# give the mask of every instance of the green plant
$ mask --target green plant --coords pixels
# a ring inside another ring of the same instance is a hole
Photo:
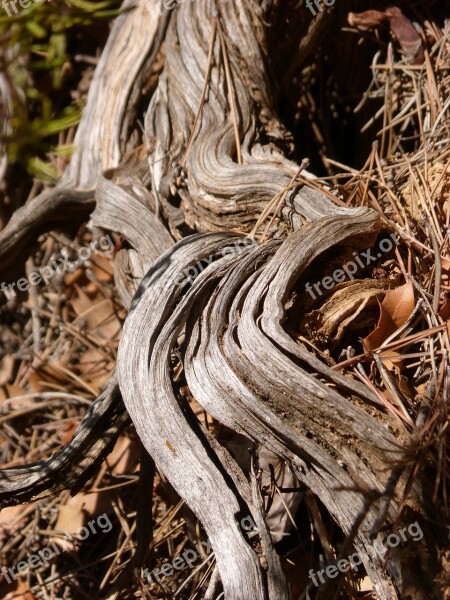
[[[24,167],[29,174],[47,182],[56,180],[60,174],[54,162],[54,156],[70,153],[70,146],[65,145],[62,151],[57,149],[61,143],[61,134],[78,124],[84,101],[83,95],[76,90],[83,75],[83,66],[72,57],[78,52],[81,43],[85,54],[95,55],[96,50],[100,45],[97,40],[107,33],[107,21],[119,13],[119,0],[106,0],[99,2],[80,0],[68,0],[61,2],[36,2],[10,17],[1,8],[0,25],[0,67],[9,86],[9,102],[3,108],[3,114],[7,121],[1,134],[1,142],[5,145],[9,163]]]

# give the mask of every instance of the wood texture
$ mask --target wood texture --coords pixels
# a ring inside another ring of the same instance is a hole
[[[5,271],[17,260],[23,260],[40,233],[91,218],[91,224],[115,232],[124,238],[123,248],[115,257],[115,285],[124,306],[129,309],[119,349],[117,368],[119,391],[115,375],[84,418],[73,442],[46,462],[3,471],[0,475],[0,502],[3,507],[67,488],[78,489],[101,460],[130,417],[141,440],[157,467],[200,520],[212,544],[218,569],[206,597],[212,597],[219,577],[228,600],[290,599],[291,593],[270,536],[254,474],[244,473],[230,453],[200,424],[174,386],[174,363],[179,366],[192,397],[221,423],[250,440],[263,454],[272,453],[320,500],[360,554],[379,600],[400,598],[406,581],[416,581],[416,598],[442,598],[431,584],[438,569],[438,537],[426,534],[431,527],[420,507],[428,493],[426,476],[416,479],[403,519],[420,522],[426,536],[413,547],[419,561],[404,561],[401,548],[393,549],[385,569],[369,533],[379,519],[391,527],[401,503],[410,471],[406,466],[392,487],[393,463],[404,458],[412,435],[384,409],[376,395],[362,383],[334,370],[289,335],[284,326],[291,294],[304,295],[304,273],[326,252],[339,246],[361,249],[382,230],[374,210],[340,207],[325,194],[302,185],[287,189],[299,166],[290,159],[289,134],[277,116],[276,86],[270,76],[277,32],[285,21],[290,32],[296,31],[299,54],[286,51],[278,61],[277,81],[282,84],[311,50],[304,40],[318,41],[327,17],[298,16],[291,3],[249,0],[196,0],[159,15],[159,1],[138,0],[135,8],[117,18],[98,66],[77,136],[75,154],[59,186],[29,202],[0,234],[0,260]],[[260,245],[245,238],[270,202],[285,191],[285,197],[267,232],[268,242]],[[146,106],[143,133],[136,119],[143,82],[154,71],[157,55],[165,63]],[[238,524],[249,513],[258,525],[258,536],[249,537]],[[205,77],[209,72],[204,104],[200,106]],[[232,80],[227,81],[227,61]]]

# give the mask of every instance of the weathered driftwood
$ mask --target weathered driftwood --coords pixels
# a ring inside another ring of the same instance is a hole
[[[359,217],[330,219],[306,226],[294,234],[276,251],[277,244],[244,251],[233,259],[222,257],[223,248],[232,246],[233,238],[212,235],[188,238],[162,256],[151,269],[138,290],[125,326],[118,359],[119,379],[125,403],[143,443],[162,471],[202,521],[214,546],[220,514],[239,531],[237,522],[224,509],[237,513],[239,505],[230,501],[228,489],[217,472],[218,459],[208,459],[197,424],[186,415],[172,389],[170,359],[177,345],[177,337],[185,331],[183,363],[189,387],[195,398],[222,423],[271,449],[291,464],[299,479],[318,495],[346,533],[350,532],[357,514],[365,515],[355,543],[362,556],[380,598],[395,598],[395,592],[368,535],[378,514],[376,506],[365,507],[369,494],[382,493],[390,478],[385,463],[397,459],[399,442],[407,443],[408,435],[380,410],[378,399],[361,385],[345,378],[320,363],[320,369],[314,369],[316,359],[293,343],[280,326],[288,291],[313,258],[329,247],[377,228],[377,218],[367,210],[361,210]],[[394,550],[391,560],[392,571],[400,570],[402,579],[413,580],[417,567],[404,566]],[[227,547],[221,548],[219,539],[216,554],[223,579],[219,558],[222,551],[226,561],[242,552],[230,535]],[[241,575],[249,574],[248,581],[229,580],[243,595],[251,584],[251,571],[244,568]],[[289,358],[295,356],[324,377],[318,380]],[[189,285],[191,270],[208,261],[212,263]],[[247,495],[240,491],[240,504],[246,500],[249,511],[254,511]],[[394,499],[389,508],[390,519],[394,518],[398,502]],[[373,416],[373,406],[378,406],[377,419]],[[234,588],[230,586],[226,591],[233,598]],[[227,469],[233,478],[233,470],[228,462]],[[318,231],[324,234],[317,244]],[[346,392],[345,397],[334,390]]]
[[[90,89],[87,105],[74,140],[76,150],[60,184],[84,189],[94,187],[103,170],[115,167],[120,163],[127,146],[136,117],[137,104],[141,101],[142,87],[164,39],[165,23],[169,15],[159,19],[158,1],[132,0],[125,0],[122,6],[124,13],[116,19],[96,70]]]
[[[144,445],[157,466],[200,519],[212,543],[226,599],[290,598],[289,590],[263,518],[255,478],[248,480],[232,456],[203,428],[174,389],[172,367],[174,355],[180,359],[191,395],[222,423],[279,456],[322,502],[361,554],[379,599],[393,599],[412,589],[416,598],[440,598],[431,581],[439,569],[437,535],[415,543],[412,560],[405,560],[401,549],[394,549],[385,570],[368,534],[382,510],[383,520],[392,525],[409,472],[400,470],[394,487],[389,465],[400,459],[412,436],[381,405],[376,395],[359,382],[334,371],[306,348],[293,341],[283,328],[287,302],[293,290],[302,293],[302,275],[317,257],[333,246],[364,247],[382,225],[372,210],[340,208],[319,192],[306,187],[290,189],[268,232],[275,239],[264,245],[242,245],[234,252],[224,250],[244,238],[234,232],[250,232],[266,204],[288,187],[298,167],[286,157],[287,133],[277,118],[275,86],[269,75],[276,65],[277,83],[282,84],[307,53],[326,23],[325,13],[313,22],[309,13],[274,1],[228,0],[186,2],[159,17],[159,0],[139,0],[136,9],[119,16],[99,64],[76,140],[78,149],[58,189],[29,203],[0,235],[0,259],[3,267],[26,254],[25,245],[42,233],[90,212],[95,188],[96,207],[91,223],[121,234],[129,245],[115,257],[115,282],[125,307],[131,307],[124,329],[117,365],[120,388],[126,408]],[[3,506],[68,487],[77,488],[98,463],[127,420],[113,376],[107,389],[95,402],[70,446],[44,464],[5,470],[0,477],[0,498]],[[136,148],[140,136],[135,117],[144,77],[154,70],[156,53],[164,54],[164,66],[144,117],[143,148]],[[423,518],[424,480],[417,478],[404,519],[419,520],[425,533],[429,528]],[[299,54],[286,49],[278,56],[273,45],[282,22],[298,39]],[[239,528],[239,518],[251,514],[259,527],[259,546]],[[390,495],[383,510],[379,501],[387,488]],[[212,597],[217,581],[213,578],[207,596]],[[200,100],[207,74],[204,103]],[[217,232],[184,237],[193,232]]]
[[[237,497],[241,487],[248,487],[230,456],[224,466],[219,455],[210,447],[193,419],[187,420],[172,389],[170,366],[170,359],[174,344],[181,330],[179,318],[187,313],[188,308],[198,301],[203,290],[197,286],[180,301],[180,287],[173,284],[173,276],[181,274],[191,265],[193,255],[197,260],[205,260],[229,243],[230,237],[208,236],[180,242],[181,250],[173,258],[171,250],[156,263],[138,290],[125,327],[118,359],[120,384],[125,393],[126,405],[144,445],[160,468],[195,513],[200,517],[215,551],[226,595],[231,598],[265,597],[262,570],[257,555],[252,551],[239,527],[238,515],[243,511]],[[289,598],[286,581],[280,578],[276,597]],[[151,285],[154,279],[162,282],[155,291]],[[199,278],[208,280],[206,270]]]
[[[279,148],[285,145],[285,130],[277,118],[274,105],[274,91],[268,76],[268,54],[271,50],[263,23],[265,10],[257,3],[238,0],[234,2],[219,2],[217,14],[210,2],[186,2],[171,21],[165,41],[167,48],[177,48],[176,52],[167,52],[164,71],[146,117],[145,141],[149,147],[156,146],[149,161],[164,164],[153,172],[153,188],[164,196],[170,193],[171,185],[178,174],[178,163],[183,160],[192,131],[192,124],[198,111],[204,78],[208,71],[209,41],[215,38],[206,102],[201,108],[201,119],[194,134],[193,144],[187,158],[186,168],[189,175],[184,186],[179,191],[187,223],[198,231],[226,230],[250,230],[268,201],[286,188],[298,167],[286,158]],[[312,220],[331,214],[341,214],[346,210],[334,205],[322,194],[304,186],[298,193],[289,193],[289,197],[297,197],[296,210],[303,219]],[[223,49],[218,39],[222,29],[233,81],[230,101],[224,69]],[[234,105],[240,144],[241,164],[236,163],[237,147],[235,129],[230,115]],[[306,34],[309,23],[304,19],[296,35]],[[269,141],[264,144],[259,141],[263,131]],[[215,29],[214,14],[221,16]],[[311,24],[312,31],[319,25]],[[214,18],[205,18],[210,13]]]

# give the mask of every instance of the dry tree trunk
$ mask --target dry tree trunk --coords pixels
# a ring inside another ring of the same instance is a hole
[[[324,12],[313,21],[310,12],[292,2],[241,0],[190,0],[160,17],[158,0],[139,0],[135,9],[118,17],[94,77],[88,103],[77,134],[77,150],[59,186],[21,208],[0,236],[0,257],[5,268],[26,255],[28,244],[44,231],[87,219],[96,201],[91,224],[122,234],[128,244],[115,258],[115,282],[124,305],[130,309],[121,341],[116,374],[92,407],[71,444],[46,463],[2,471],[0,478],[1,506],[13,504],[68,487],[80,487],[109,449],[130,416],[145,447],[161,471],[201,521],[213,546],[226,599],[291,598],[291,593],[266,526],[254,474],[249,481],[231,455],[199,424],[173,386],[173,356],[180,360],[191,395],[217,420],[283,459],[299,480],[319,498],[362,557],[379,599],[442,597],[432,584],[439,571],[437,535],[425,519],[428,494],[426,474],[416,477],[401,518],[407,524],[418,519],[425,535],[407,555],[402,548],[393,549],[386,570],[372,542],[382,538],[379,526],[395,522],[411,470],[397,467],[413,438],[386,410],[377,396],[363,384],[328,367],[305,346],[294,342],[283,328],[287,303],[313,261],[331,248],[344,246],[354,249],[367,247],[383,227],[379,217],[372,209],[340,207],[321,192],[308,187],[290,186],[299,167],[286,157],[287,133],[276,114],[276,91],[313,49],[330,16]],[[242,243],[274,196],[282,206],[268,230],[269,244]],[[143,147],[137,148],[136,119],[144,83],[150,100],[145,113]],[[259,529],[259,544],[252,543],[239,527],[239,519],[251,513]],[[287,40],[298,39],[277,50],[281,30]],[[192,283],[190,274],[202,263],[207,265]],[[224,250],[240,242],[238,253]]]

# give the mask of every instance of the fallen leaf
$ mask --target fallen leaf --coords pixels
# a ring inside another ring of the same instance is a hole
[[[356,13],[350,12],[348,15],[348,21],[350,25],[356,27],[361,31],[366,31],[373,28],[378,27],[384,23],[388,19],[386,13],[376,10],[369,10],[364,12]]]
[[[424,50],[422,40],[419,34],[410,20],[402,12],[398,7],[392,7],[384,11],[370,10],[358,13],[349,12],[348,21],[350,25],[356,27],[361,31],[366,31],[380,27],[388,20],[392,35],[399,44],[409,63],[421,64],[424,60]]]
[[[112,267],[111,263],[108,259],[101,255],[94,255],[91,259],[91,269],[95,275],[98,280],[103,283],[107,283],[112,281],[114,276]]]
[[[0,359],[0,386],[7,384],[11,379],[13,377],[14,367],[15,360],[12,355],[6,355]]]
[[[396,366],[400,370],[403,366],[403,358],[400,352],[393,350],[389,350],[380,353],[380,357],[384,366],[389,370],[394,370]]]
[[[4,528],[10,531],[9,527],[16,517],[17,517],[24,512],[24,506],[12,506],[10,507],[6,507],[0,510],[0,528]]]
[[[10,399],[16,396],[22,395],[26,393],[22,387],[15,385],[4,385],[0,387],[0,403]]]
[[[420,36],[413,24],[405,15],[403,15],[400,9],[396,7],[392,7],[385,11],[389,18],[390,28],[393,36],[397,41],[405,54],[408,62],[412,64],[421,64],[424,60],[424,51],[422,41]]]
[[[442,263],[442,284],[447,287],[449,287],[450,285],[450,260],[448,260],[444,258],[443,257],[441,261]]]
[[[46,386],[45,382],[37,371],[33,370],[28,374],[28,384],[32,392],[37,393],[42,392],[48,390],[48,386]]]
[[[67,535],[67,537],[56,536],[50,540],[60,546],[64,551],[77,549],[70,537],[78,539],[77,532],[89,522],[96,517],[105,513],[110,514],[112,511],[112,500],[114,496],[112,491],[103,491],[85,494],[81,492],[70,498],[66,504],[59,507],[59,511],[55,529]]]
[[[96,298],[92,299],[86,294],[79,287],[75,286],[77,293],[69,302],[77,316],[73,324],[75,326],[83,325],[88,330],[91,337],[98,337],[100,346],[106,342],[117,341],[121,331],[121,325],[117,318],[112,301],[108,298],[105,299],[98,294]]]
[[[15,582],[9,585],[5,583],[7,582],[2,582],[0,589],[1,597],[4,600],[36,600],[36,596],[34,596],[29,590],[29,586],[25,582],[19,581],[20,582]],[[2,587],[5,586],[5,589]]]
[[[23,520],[27,517],[28,514],[34,510],[34,503],[31,505],[27,505],[7,507],[3,508],[0,512],[0,541],[4,539],[7,535],[9,537],[19,530],[23,524]]]
[[[8,411],[19,410],[24,408],[28,408],[34,405],[33,399],[26,399],[22,398],[14,400],[15,397],[21,397],[27,395],[26,390],[22,387],[18,385],[6,385],[0,388],[0,403],[5,402],[7,407],[8,407]]]
[[[68,444],[72,439],[79,426],[79,421],[73,420],[75,419],[71,419],[64,423],[63,426],[58,434],[62,444]]]
[[[415,307],[414,290],[412,283],[409,282],[404,285],[388,291],[383,301],[380,306],[380,317],[377,325],[373,332],[362,341],[368,350],[375,350],[379,348],[385,340],[408,320]]]
[[[105,460],[114,475],[121,475],[133,472],[133,471],[139,462],[140,456],[140,446],[137,440],[131,439],[126,436],[121,436],[117,441],[112,451]]]
[[[439,312],[439,316],[445,321],[448,321],[446,320],[450,319],[450,301],[447,301],[442,307]]]

